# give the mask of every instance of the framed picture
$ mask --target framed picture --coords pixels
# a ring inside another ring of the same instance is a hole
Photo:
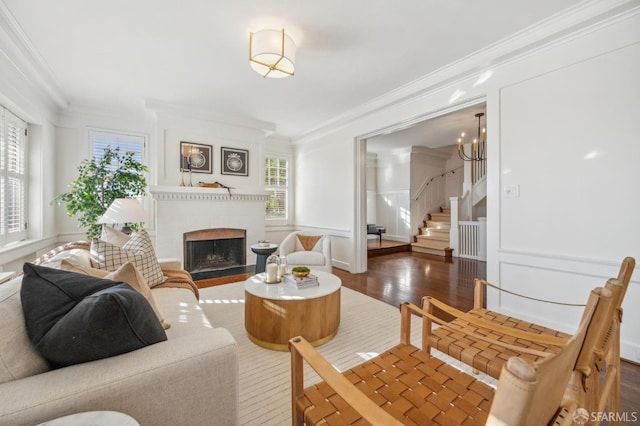
[[[247,150],[223,147],[221,149],[221,172],[223,175],[227,175],[248,176],[248,152]]]
[[[194,173],[212,173],[212,146],[203,144],[181,141],[180,144],[180,165],[181,169],[186,171],[190,170]]]

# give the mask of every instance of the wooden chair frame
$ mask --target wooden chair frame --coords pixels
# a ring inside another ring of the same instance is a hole
[[[508,357],[518,354],[533,362],[542,359],[544,353],[554,353],[558,351],[569,336],[563,333],[514,318],[498,314],[484,309],[484,289],[488,286],[502,290],[483,280],[475,280],[474,297],[474,309],[466,313],[454,309],[438,300],[428,297],[423,299],[423,308],[430,313],[436,307],[453,316],[454,320],[449,322],[447,327],[433,329],[429,319],[425,319],[427,333],[425,337],[428,347],[424,349],[428,351],[433,347],[471,366],[477,371],[481,371],[495,377]],[[612,292],[613,298],[612,306],[605,324],[593,343],[594,351],[590,356],[583,355],[571,384],[572,391],[568,397],[590,412],[603,412],[606,406],[612,412],[620,412],[620,325],[622,317],[622,303],[635,266],[635,259],[627,257],[622,262],[617,279],[608,280],[606,287]],[[502,342],[514,342],[514,345],[497,345],[485,346],[485,342],[476,339],[476,343],[468,344],[469,340],[474,340],[470,333],[491,337]],[[539,335],[526,337],[522,330],[533,330]],[[481,350],[486,350],[489,355],[484,357]],[[541,353],[537,355],[532,349]]]
[[[611,291],[599,288],[592,291],[579,328],[575,335],[569,339],[558,353],[546,356],[543,360],[532,365],[520,358],[514,356],[504,367],[496,391],[466,374],[456,370],[442,361],[411,345],[411,312],[435,322],[440,319],[414,305],[407,303],[401,305],[401,321],[400,344],[375,358],[341,374],[301,336],[290,340],[292,383],[292,423],[300,426],[308,421],[315,425],[315,420],[332,424],[351,424],[365,420],[365,424],[386,425],[417,424],[414,417],[430,411],[436,424],[462,424],[463,418],[477,423],[513,425],[563,423],[563,419],[556,416],[562,403],[563,395],[577,361],[583,353],[592,354],[593,348],[589,344],[594,340],[592,335],[600,333],[602,320],[608,313],[612,300]],[[325,382],[304,389],[303,364],[305,360]],[[377,389],[371,392],[367,385],[353,385],[355,374],[367,376]],[[370,367],[375,364],[388,366],[375,375]],[[421,412],[410,404],[414,402],[422,403]],[[439,389],[437,397],[431,389],[433,385]],[[428,399],[435,402],[424,409]],[[449,402],[441,403],[444,394]],[[313,399],[321,402],[314,406]],[[313,419],[316,410],[319,418]],[[396,392],[402,391],[402,399]]]

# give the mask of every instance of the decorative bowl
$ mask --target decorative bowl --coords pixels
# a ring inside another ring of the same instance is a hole
[[[268,247],[270,245],[270,241],[268,240],[258,241],[258,246],[263,247]]]
[[[295,276],[300,278],[308,276],[310,274],[310,270],[308,267],[304,266],[298,266],[291,269],[291,273]]]

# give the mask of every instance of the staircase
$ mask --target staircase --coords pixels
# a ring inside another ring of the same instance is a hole
[[[428,220],[424,221],[424,226],[420,228],[419,233],[415,238],[415,242],[411,243],[412,251],[442,256],[446,258],[451,258],[453,250],[449,243],[450,239],[451,215],[449,207],[440,207],[441,212],[430,213]]]

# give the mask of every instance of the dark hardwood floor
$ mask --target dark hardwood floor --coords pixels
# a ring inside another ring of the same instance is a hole
[[[351,274],[341,269],[333,268],[333,273],[341,278],[344,286],[395,306],[407,300],[421,306],[421,298],[426,295],[432,296],[463,311],[469,310],[473,303],[473,278],[486,278],[486,266],[485,262],[457,258],[447,261],[440,257],[410,252],[400,252],[398,253],[368,256],[368,272],[361,274]],[[640,423],[640,365],[623,360],[621,372],[622,378],[621,390],[622,412],[627,414],[629,419],[637,418]],[[623,422],[620,424],[639,424],[634,422]],[[375,245],[370,244],[370,249],[376,249]]]

